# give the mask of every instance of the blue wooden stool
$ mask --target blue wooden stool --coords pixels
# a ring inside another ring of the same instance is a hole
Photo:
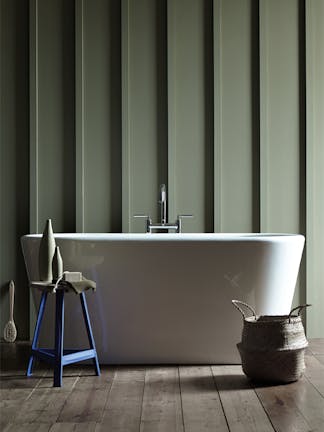
[[[38,358],[53,365],[54,369],[54,387],[62,387],[62,375],[64,366],[70,364],[89,359],[93,359],[96,375],[100,376],[100,369],[93,335],[84,291],[79,294],[85,323],[89,341],[90,349],[82,350],[66,350],[63,348],[64,344],[64,289],[60,284],[55,292],[56,298],[55,329],[55,345],[54,349],[37,348],[41,325],[44,314],[48,293],[53,292],[54,284],[33,282],[30,286],[43,290],[41,299],[31,349],[31,354],[26,375],[31,377],[35,358]]]

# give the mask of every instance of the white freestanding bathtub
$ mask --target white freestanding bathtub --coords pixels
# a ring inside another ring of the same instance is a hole
[[[87,292],[87,299],[100,362],[116,364],[208,364],[241,362],[235,345],[240,339],[242,324],[241,316],[231,303],[231,299],[239,299],[255,307],[258,314],[286,314],[290,310],[304,244],[303,235],[269,234],[57,234],[55,237],[64,261],[64,270],[82,271],[83,275],[97,282],[97,292]],[[73,293],[66,295],[65,348],[88,347],[82,316],[80,304],[76,295]],[[38,254],[40,235],[28,235],[21,238],[29,280],[38,280]],[[47,307],[42,330],[41,345],[49,348],[53,342],[54,330],[53,300]],[[33,297],[38,305],[39,293],[34,292]]]

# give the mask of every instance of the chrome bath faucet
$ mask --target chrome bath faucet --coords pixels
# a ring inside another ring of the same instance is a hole
[[[178,215],[177,220],[173,223],[169,223],[167,220],[167,198],[166,185],[161,183],[160,188],[160,198],[158,202],[160,205],[160,214],[161,219],[160,223],[153,224],[150,215],[134,215],[135,218],[146,218],[146,232],[151,233],[154,231],[162,231],[169,232],[170,229],[176,233],[182,233],[182,218],[190,218],[194,215]]]

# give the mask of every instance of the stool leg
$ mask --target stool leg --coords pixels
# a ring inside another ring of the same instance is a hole
[[[35,327],[33,339],[32,344],[32,350],[36,349],[37,347],[42,320],[44,315],[45,307],[47,299],[47,292],[43,292],[40,302],[39,307],[37,319]],[[31,377],[32,373],[34,364],[35,357],[32,353],[29,359],[29,361],[26,375]]]
[[[90,321],[85,294],[84,292],[80,292],[80,297],[83,313],[87,331],[87,332],[91,350],[92,348],[95,352],[95,356],[93,360],[95,368],[96,375],[100,377],[100,369],[96,350],[95,345],[95,343],[93,335],[91,326]]]
[[[64,328],[64,290],[60,290],[56,292],[56,308],[55,331],[55,354],[54,377],[54,387],[62,387],[62,380],[63,366],[62,362],[63,352]]]

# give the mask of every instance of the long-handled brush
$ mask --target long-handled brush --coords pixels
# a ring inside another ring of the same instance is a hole
[[[9,320],[6,325],[4,329],[4,337],[5,341],[10,342],[14,342],[16,338],[17,334],[17,332],[13,317],[14,305],[14,300],[15,286],[13,280],[11,280],[9,284],[9,305],[10,309],[9,314]]]

